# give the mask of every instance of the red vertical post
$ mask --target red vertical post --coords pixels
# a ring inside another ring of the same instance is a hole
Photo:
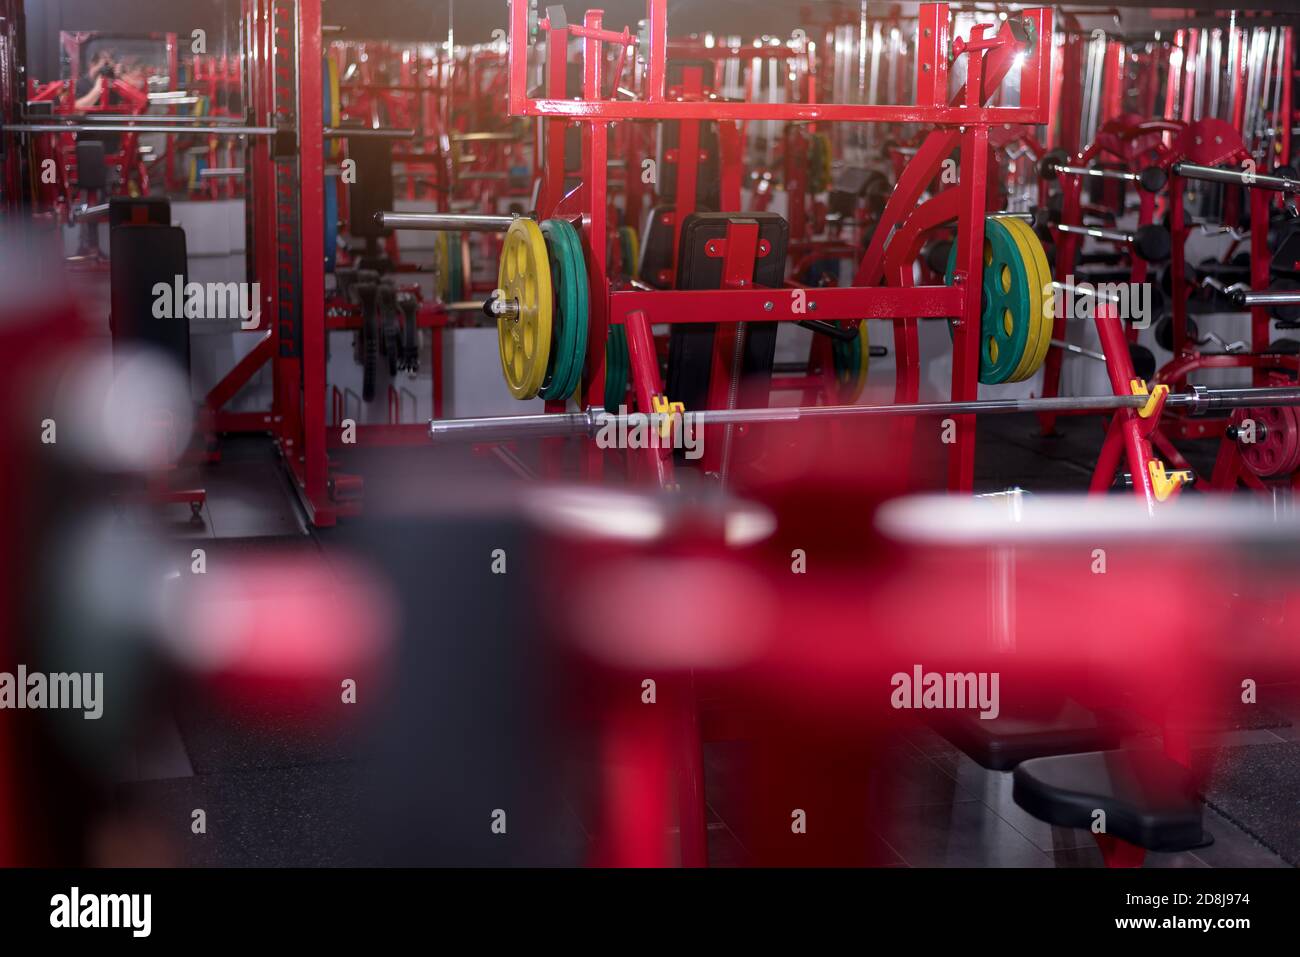
[[[1264,189],[1252,188],[1249,192],[1252,229],[1250,239],[1251,289],[1264,290],[1269,288],[1271,276],[1270,271],[1271,255],[1269,250],[1267,225],[1269,221],[1270,193]],[[1251,310],[1251,352],[1258,353],[1264,351],[1269,344],[1271,316],[1265,306],[1254,306]],[[1267,386],[1269,377],[1268,370],[1258,365],[1252,369],[1252,380],[1255,387]],[[1284,134],[1285,139],[1291,138]]]
[[[948,52],[951,40],[946,8],[940,16],[940,6],[936,4],[921,4],[918,13],[916,100],[917,106],[935,106],[947,104],[948,99]]]
[[[743,166],[743,142],[739,124],[733,121],[718,121],[721,177],[720,194],[720,205],[724,211],[737,211],[741,209]]]
[[[1168,187],[1171,237],[1170,288],[1172,303],[1172,340],[1175,358],[1180,356],[1186,345],[1187,311],[1185,283],[1185,246],[1188,232],[1185,222],[1184,191],[1184,179],[1171,171]],[[1181,381],[1170,383],[1171,388],[1177,388]]]
[[[316,525],[333,525],[333,511],[328,498],[325,399],[326,395],[324,298],[323,205],[324,160],[321,19],[321,0],[298,0],[298,43],[299,213],[301,249],[301,297],[303,404],[302,456],[304,493],[313,508]]]
[[[665,94],[667,52],[667,33],[666,0],[648,0],[649,44],[646,90],[646,98],[649,103],[662,102]]]
[[[547,117],[542,120],[545,132],[545,149],[546,161],[541,172],[542,183],[538,204],[539,218],[550,218],[563,196],[563,187],[565,179],[565,133],[568,121],[561,117]],[[548,34],[547,55],[547,95],[554,99],[566,99],[568,29],[554,29]]]
[[[788,203],[789,236],[792,242],[798,242],[807,238],[806,192],[806,177],[809,171],[809,144],[804,138],[804,131],[792,124],[787,124],[784,133],[785,144],[784,173]]]
[[[724,258],[722,288],[736,289],[747,288],[752,281],[758,256],[759,228],[756,221],[729,223],[721,254]],[[737,323],[717,323],[715,330],[708,393],[708,409],[728,408],[729,389],[736,343]],[[724,426],[706,426],[702,464],[705,472],[715,472],[721,469]],[[773,290],[773,296],[789,296],[789,291]],[[735,427],[732,439],[738,439],[743,427]]]
[[[1273,125],[1281,132],[1276,141],[1280,144],[1278,165],[1289,165],[1291,150],[1291,137],[1289,133],[1294,119],[1293,86],[1297,72],[1294,54],[1294,27],[1283,27],[1283,54],[1281,74],[1279,78],[1282,88],[1280,115],[1273,117]]]
[[[607,120],[584,120],[582,128],[582,206],[587,244],[587,260],[590,288],[588,350],[582,380],[586,391],[587,405],[603,405],[605,382],[605,346],[608,335],[607,228]],[[602,77],[602,48],[599,40],[588,37],[584,40],[583,59],[583,95],[589,102],[601,99]],[[588,10],[583,25],[594,30],[600,28],[603,14],[601,10]],[[591,468],[598,468],[596,455],[587,459]]]
[[[700,138],[701,120],[683,120],[678,122],[678,139],[676,169],[676,191],[673,218],[672,265],[674,282],[679,264],[681,226],[686,216],[695,211],[700,157]],[[683,70],[682,95],[688,99],[699,97],[703,92],[703,78],[702,69],[698,67],[688,67]]]
[[[961,135],[961,156],[960,187],[963,192],[963,214],[958,231],[957,263],[964,295],[962,314],[955,324],[951,397],[952,401],[970,401],[978,398],[978,381],[981,334],[983,257],[987,189],[988,127],[967,127]],[[970,492],[973,488],[975,441],[975,416],[957,416],[955,442],[950,452],[948,478],[949,491]],[[967,56],[966,104],[975,109],[981,104],[983,95],[983,56],[972,50]],[[971,41],[979,39],[980,27],[971,30]]]

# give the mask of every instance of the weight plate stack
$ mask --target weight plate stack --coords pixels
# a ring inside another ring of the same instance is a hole
[[[567,220],[551,219],[540,224],[549,254],[554,302],[550,369],[539,394],[546,400],[567,400],[576,389],[585,359],[588,332],[589,302],[588,278],[579,234]]]
[[[979,381],[988,384],[1023,381],[1035,374],[1045,359],[1050,344],[1054,315],[1050,268],[1040,241],[1027,224],[1015,217],[989,217],[986,222],[981,290],[981,333]],[[955,243],[949,254],[945,282],[951,284],[956,265],[957,247]]]
[[[866,320],[858,322],[858,334],[850,343],[833,339],[832,348],[833,365],[839,390],[839,400],[846,403],[855,402],[861,395],[867,382],[869,359],[869,342]]]

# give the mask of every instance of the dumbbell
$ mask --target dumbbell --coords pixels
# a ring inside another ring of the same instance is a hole
[[[1151,350],[1137,343],[1129,343],[1128,347],[1135,376],[1147,381],[1154,376],[1157,366],[1155,357]],[[1057,339],[1051,339],[1051,345],[1069,353],[1105,363],[1106,358],[1104,354]]]
[[[1243,289],[1234,290],[1232,298],[1235,303],[1244,308],[1266,306],[1270,315],[1285,327],[1300,327],[1300,284],[1294,280],[1284,279],[1273,283],[1268,291],[1255,291]]]
[[[942,239],[929,244],[924,253],[925,261],[931,271],[940,276],[945,275],[953,244],[952,240]]]
[[[1155,374],[1157,366],[1156,359],[1153,352],[1145,346],[1135,343],[1129,343],[1130,356],[1135,375],[1145,381],[1150,380]]]
[[[1065,224],[1056,224],[1055,229],[1060,232],[1129,244],[1138,257],[1148,262],[1160,262],[1169,258],[1172,247],[1169,231],[1165,227],[1154,224],[1143,225],[1133,232],[1101,227]]]
[[[1287,355],[1289,356],[1300,355],[1300,340],[1285,338],[1281,338],[1270,343],[1266,350],[1267,354],[1274,355]]]
[[[1134,183],[1146,192],[1155,193],[1163,189],[1168,180],[1168,173],[1161,167],[1149,166],[1137,173],[1101,167],[1083,167],[1070,164],[1068,154],[1063,150],[1056,149],[1048,152],[1040,161],[1038,169],[1041,177],[1048,181],[1055,181],[1062,175],[1086,176]]]
[[[1156,343],[1164,350],[1172,352],[1174,347],[1173,338],[1173,316],[1169,314],[1164,314],[1154,323],[1153,332]],[[1198,325],[1193,317],[1187,316],[1185,322],[1186,338],[1194,343],[1199,341],[1200,337]]]

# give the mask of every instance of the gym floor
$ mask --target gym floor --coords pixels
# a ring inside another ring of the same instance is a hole
[[[98,839],[107,853],[144,864],[245,865],[347,865],[364,860],[354,812],[369,771],[358,740],[351,733],[299,722],[267,705],[253,713],[196,699],[178,703],[171,722],[121,771],[108,824]],[[1101,867],[1101,854],[1087,831],[1053,827],[1030,816],[1012,801],[1011,774],[985,770],[930,729],[919,725],[886,745],[893,811],[873,828],[864,859],[887,866]],[[1207,779],[1205,826],[1215,842],[1196,851],[1148,855],[1145,867],[1300,867],[1297,796],[1300,792],[1300,685],[1263,686],[1260,707],[1208,723],[1192,735],[1196,758],[1213,769]],[[203,468],[197,479],[209,492],[203,527],[178,525],[180,548],[204,538],[211,563],[224,552],[248,553],[302,547],[328,562],[336,547],[336,531],[309,533],[269,439],[244,437],[224,440],[220,464]],[[1010,475],[1030,493],[1084,487],[1101,438],[1099,419],[1064,419],[1058,436],[1043,438],[1029,417],[1004,416],[982,419],[976,479],[983,490],[1006,489]],[[735,823],[743,805],[742,772],[748,746],[740,741],[705,744],[706,785],[710,863],[743,866],[749,858]],[[188,815],[194,807],[204,807],[213,826],[210,839],[174,847],[152,835],[147,822]],[[579,862],[590,836],[589,817],[577,801],[565,803],[552,861]],[[421,455],[434,469],[437,456],[406,449],[404,471]],[[1203,453],[1193,446],[1187,450],[1198,466]],[[1138,733],[1127,745],[1140,746],[1146,736]]]

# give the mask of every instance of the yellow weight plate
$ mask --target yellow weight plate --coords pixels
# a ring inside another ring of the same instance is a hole
[[[1044,341],[1050,342],[1050,325],[1045,329],[1043,320],[1044,306],[1043,289],[1047,282],[1041,268],[1041,246],[1026,223],[1015,217],[995,217],[1008,229],[1024,263],[1031,287],[1029,325],[1029,333],[1022,356],[1008,381],[1018,382],[1027,380],[1036,372],[1042,361],[1040,356],[1045,356]]]
[[[1053,280],[1051,267],[1041,242],[1030,226],[1022,220],[1016,220],[1016,228],[1024,238],[1028,255],[1027,261],[1037,272],[1039,277],[1040,305],[1038,309],[1040,325],[1036,351],[1030,356],[1030,364],[1025,378],[1029,378],[1043,365],[1051,345],[1055,317],[1054,313],[1055,299],[1051,284]]]
[[[1039,272],[1032,248],[1021,227],[1025,223],[1019,219],[1006,223],[1024,264],[1024,270],[1032,287],[1030,291],[1030,333],[1024,343],[1024,351],[1010,381],[1021,382],[1031,377],[1037,367],[1034,363],[1043,335],[1043,278]]]
[[[520,400],[536,397],[545,379],[551,346],[553,298],[550,266],[543,234],[538,224],[531,219],[519,218],[512,223],[506,234],[499,264],[498,280],[499,294],[504,301],[517,303],[518,316],[498,318],[499,347],[503,373],[512,395]]]
[[[464,232],[459,234],[460,240],[458,247],[451,250],[452,256],[459,252],[460,258],[460,285],[459,296],[466,299],[470,298],[472,291],[472,263],[470,241],[470,233]]]
[[[1006,381],[1011,382],[1023,381],[1031,375],[1030,368],[1038,349],[1038,341],[1041,330],[1041,280],[1031,253],[1026,244],[1024,235],[1019,228],[1021,221],[1014,217],[992,217],[1007,229],[1023,264],[1030,287],[1028,325],[1028,331],[1023,352],[1015,368]]]
[[[624,271],[630,276],[636,278],[639,273],[639,260],[640,256],[639,243],[639,236],[636,230],[630,227],[623,227],[628,229],[628,236],[631,262],[624,265]]]

